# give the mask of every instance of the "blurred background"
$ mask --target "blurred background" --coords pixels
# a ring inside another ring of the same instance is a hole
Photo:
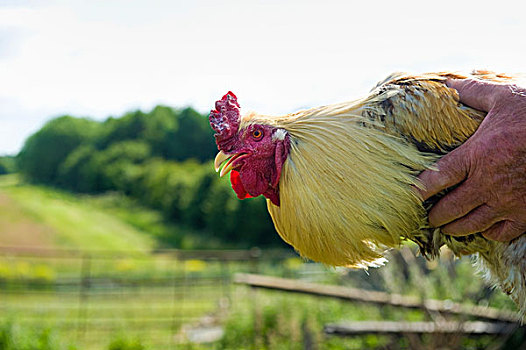
[[[309,107],[349,100],[362,95],[394,70],[420,73],[429,71],[486,69],[508,73],[525,73],[524,5],[504,0],[490,4],[450,1],[431,3],[412,1],[387,2],[311,1],[0,1],[0,349],[389,349],[393,348],[514,349],[523,346],[524,330],[516,324],[515,307],[505,295],[485,284],[472,268],[469,258],[456,259],[446,250],[438,261],[426,262],[411,244],[392,254],[386,267],[367,271],[330,268],[301,259],[276,235],[262,197],[239,202],[226,179],[219,179],[211,162],[217,150],[206,116],[216,100],[231,89],[239,98],[242,108],[268,114],[282,114]]]

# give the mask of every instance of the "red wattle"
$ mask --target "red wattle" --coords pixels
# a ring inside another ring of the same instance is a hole
[[[252,197],[245,189],[241,181],[239,172],[235,170],[231,170],[230,177],[232,187],[236,194],[239,199],[252,198]]]

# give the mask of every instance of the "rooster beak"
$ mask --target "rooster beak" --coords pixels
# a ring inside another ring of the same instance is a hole
[[[222,177],[231,171],[233,167],[232,168],[232,163],[230,160],[222,169],[220,173],[220,177]]]
[[[222,163],[230,157],[230,156],[226,154],[222,151],[221,151],[216,155],[214,163],[215,171],[218,172]]]
[[[216,155],[214,163],[215,171],[218,172],[222,164],[227,160],[228,160],[234,156],[225,154],[222,150]],[[226,174],[232,169],[232,165],[230,161],[222,168],[220,173],[220,177],[222,177]]]

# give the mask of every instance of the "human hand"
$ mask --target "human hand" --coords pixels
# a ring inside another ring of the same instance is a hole
[[[435,204],[429,213],[429,222],[432,227],[442,227],[442,232],[449,235],[461,236],[481,232],[485,238],[500,241],[509,241],[526,232],[526,89],[511,85],[493,83],[470,79],[460,80],[449,79],[446,85],[458,91],[462,103],[488,113],[476,132],[462,145],[445,156],[436,163],[437,170],[426,170],[419,177],[425,189],[420,191],[424,200],[452,186],[460,185],[448,193]]]

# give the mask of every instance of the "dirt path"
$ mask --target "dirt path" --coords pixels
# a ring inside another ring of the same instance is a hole
[[[0,189],[0,246],[54,246],[53,242],[54,232],[52,228],[34,221],[29,214],[25,212],[8,194]]]

